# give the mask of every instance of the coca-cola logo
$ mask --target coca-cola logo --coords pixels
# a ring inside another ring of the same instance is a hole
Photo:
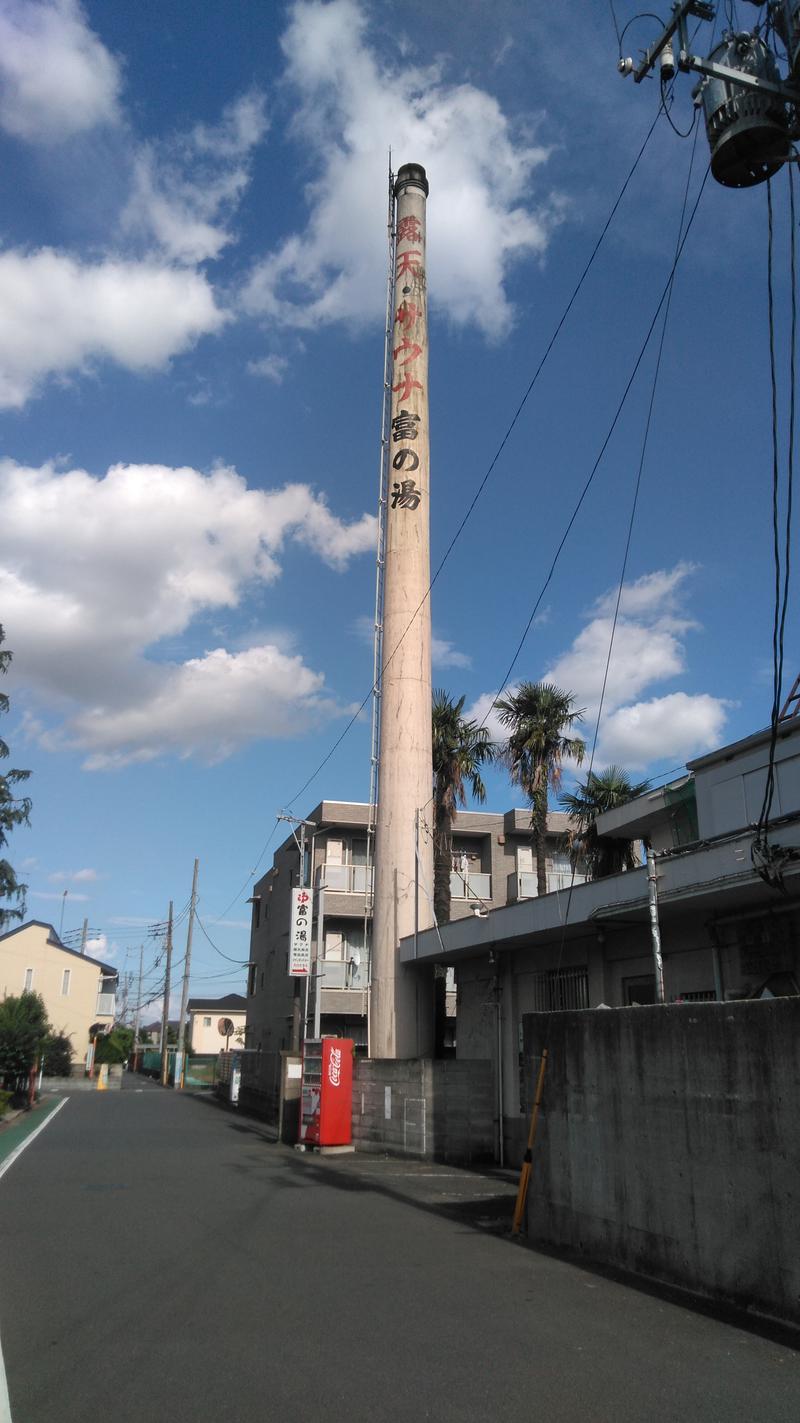
[[[331,1085],[336,1087],[340,1086],[341,1076],[342,1052],[340,1048],[333,1047],[330,1051],[328,1066],[328,1077]]]

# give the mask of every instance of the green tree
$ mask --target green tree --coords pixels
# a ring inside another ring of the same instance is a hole
[[[583,740],[570,734],[576,724],[583,720],[583,712],[575,709],[573,695],[552,684],[522,681],[515,692],[495,703],[501,724],[508,729],[508,740],[502,752],[513,782],[522,788],[530,802],[533,839],[536,857],[538,895],[547,893],[546,840],[549,792],[560,788],[563,760],[570,757],[580,766],[586,749]]]
[[[72,1068],[72,1051],[70,1037],[63,1033],[51,1032],[45,1040],[43,1045],[42,1056],[43,1072],[45,1076],[56,1077],[70,1077]]]
[[[477,803],[485,803],[486,793],[480,770],[495,759],[495,749],[487,729],[463,718],[464,695],[456,702],[441,690],[435,690],[433,696],[432,721],[434,826],[434,910],[438,924],[449,922],[451,909],[450,877],[452,866],[452,826],[457,809],[467,805],[467,785]]]
[[[434,912],[438,924],[449,922],[451,912],[452,828],[457,807],[467,805],[467,785],[474,799],[480,803],[485,801],[487,793],[479,770],[494,760],[495,749],[487,729],[463,718],[464,695],[456,702],[441,689],[433,693],[432,720],[434,829]],[[435,967],[435,1049],[437,1057],[443,1055],[446,1024],[446,967],[440,964]]]
[[[98,1037],[95,1055],[95,1062],[99,1064],[107,1063],[112,1064],[122,1063],[130,1057],[134,1038],[133,1029],[117,1023],[108,1034]]]
[[[573,866],[580,860],[585,865],[588,878],[597,879],[636,867],[637,861],[633,842],[625,839],[611,839],[599,836],[595,825],[596,817],[608,810],[616,808],[645,793],[649,787],[649,781],[633,783],[625,770],[612,764],[605,771],[589,773],[583,782],[578,782],[574,792],[562,794],[559,802],[568,815],[571,825],[567,838],[567,846]]]
[[[31,773],[26,770],[10,769],[0,776],[0,852],[7,842],[9,833],[20,824],[28,824],[31,806],[30,798],[17,796],[15,789],[20,783],[26,781]],[[0,932],[10,921],[23,919],[25,911],[25,894],[27,886],[19,882],[11,865],[5,858],[0,858]],[[12,652],[0,650],[0,673],[6,674],[12,657]],[[0,692],[0,713],[9,711],[8,696]],[[9,749],[5,741],[0,737],[0,758],[8,758]],[[0,624],[0,646],[6,637]],[[10,907],[11,902],[16,902],[16,907]],[[7,901],[5,908],[1,901]]]
[[[8,997],[0,1001],[0,1076],[5,1087],[16,1088],[20,1078],[26,1077],[38,1059],[51,1029],[42,996],[34,992],[24,992],[17,997]]]

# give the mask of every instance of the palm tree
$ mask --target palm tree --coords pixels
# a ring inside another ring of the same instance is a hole
[[[649,781],[633,783],[625,769],[611,764],[606,770],[598,773],[590,772],[584,781],[577,784],[575,791],[561,796],[560,803],[568,816],[572,827],[568,834],[568,847],[573,866],[580,860],[585,864],[588,878],[597,879],[636,867],[637,863],[633,842],[622,839],[599,838],[595,824],[596,817],[604,812],[625,804],[649,790]]]
[[[434,831],[434,911],[437,923],[449,922],[451,909],[450,878],[452,867],[452,826],[457,807],[467,805],[466,786],[470,788],[473,798],[479,803],[485,803],[486,793],[479,769],[495,760],[495,750],[488,729],[463,718],[464,695],[456,702],[441,690],[435,690],[433,696],[432,717]]]
[[[546,859],[545,855],[549,790],[558,790],[561,779],[563,758],[571,758],[580,766],[586,747],[582,739],[569,735],[574,725],[583,720],[583,712],[575,709],[573,696],[553,684],[522,681],[515,692],[495,703],[501,724],[509,729],[509,737],[502,754],[508,766],[513,783],[521,786],[530,801],[533,839],[536,856],[538,895],[547,893]]]

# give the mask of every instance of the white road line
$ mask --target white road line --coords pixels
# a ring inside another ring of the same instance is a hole
[[[34,1131],[23,1140],[0,1165],[0,1179],[5,1174],[21,1154],[44,1129],[66,1103],[70,1099],[65,1096],[45,1118]],[[0,1413],[0,1420],[2,1420],[2,1413]]]
[[[65,1096],[55,1107],[32,1133],[23,1140],[19,1145],[0,1166],[0,1179],[23,1151],[46,1126],[66,1103],[69,1099]],[[2,1344],[0,1341],[0,1423],[12,1423],[12,1419],[6,1372],[2,1350]]]
[[[0,1423],[12,1423],[6,1373],[4,1364],[1,1343],[0,1345]]]

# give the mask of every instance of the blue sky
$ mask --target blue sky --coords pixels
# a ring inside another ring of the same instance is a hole
[[[5,729],[14,764],[32,768],[32,828],[14,833],[11,858],[30,884],[29,913],[58,922],[73,931],[88,915],[98,953],[130,971],[148,925],[188,900],[194,856],[200,857],[200,917],[222,953],[247,958],[247,882],[275,820],[335,741],[370,687],[374,544],[382,358],[387,154],[428,167],[433,566],[440,560],[515,411],[659,106],[655,84],[621,80],[609,5],[558,6],[526,0],[261,5],[0,0],[0,148],[6,183],[0,243],[0,614],[14,659]],[[771,696],[771,454],[766,298],[766,188],[729,192],[708,179],[677,273],[597,756],[654,776],[767,723]],[[693,147],[660,119],[587,280],[497,466],[434,588],[435,679],[483,716],[500,684],[583,482],[597,457],[670,270]],[[591,738],[654,368],[653,340],[513,674],[554,677],[585,709]],[[320,798],[367,798],[369,725],[361,719],[294,810],[307,813]],[[782,460],[787,410],[788,209],[786,172],[775,180],[776,296]],[[240,972],[197,936],[193,993],[241,988]],[[691,125],[691,79],[678,80],[672,114],[679,128]],[[690,170],[690,211],[709,157],[701,131]],[[799,670],[795,606],[787,630],[787,679]],[[632,53],[655,38],[653,22],[641,21],[628,34]],[[494,809],[516,799],[498,771],[489,788]],[[622,24],[636,9],[616,0]]]

